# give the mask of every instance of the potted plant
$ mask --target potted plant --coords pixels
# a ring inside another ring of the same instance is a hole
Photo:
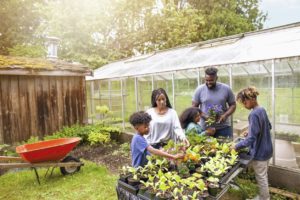
[[[127,180],[129,185],[136,186],[141,183],[140,182],[140,181],[138,169],[139,168],[129,167],[128,171],[129,169],[129,171],[132,175],[130,177],[129,176]]]
[[[219,119],[220,115],[223,113],[222,106],[223,105],[209,105],[207,109],[207,114],[205,122],[207,127],[210,127],[214,126]]]
[[[215,177],[211,176],[207,179],[208,185],[208,191],[210,195],[215,196],[216,196],[219,191],[220,186],[219,185],[219,179]]]
[[[120,173],[119,177],[119,181],[120,180],[127,183],[127,179],[131,174],[129,171],[130,166],[123,166]]]

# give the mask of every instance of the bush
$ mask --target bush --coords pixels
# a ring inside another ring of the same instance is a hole
[[[99,122],[95,124],[83,126],[76,124],[70,127],[64,127],[59,131],[56,132],[49,136],[44,136],[44,140],[61,138],[68,137],[78,137],[82,138],[81,144],[82,143],[87,143],[91,144],[104,143],[111,142],[109,141],[113,138],[117,138],[116,135],[117,133],[118,135],[121,133],[120,128],[116,127],[113,127],[103,122]]]

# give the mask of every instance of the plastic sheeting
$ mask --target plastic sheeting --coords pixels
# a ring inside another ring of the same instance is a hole
[[[263,30],[236,35],[207,41],[167,50],[160,51],[111,63],[95,70],[93,77],[86,77],[86,80],[115,79],[130,77],[136,77],[167,73],[170,72],[192,70],[209,66],[214,66],[243,65],[243,70],[239,73],[246,75],[253,73],[268,73],[270,70],[270,65],[267,63],[272,59],[277,59],[295,57],[300,57],[300,22],[294,24]],[[283,68],[293,72],[293,65],[286,61]],[[296,70],[299,70],[299,60],[297,59],[294,64],[296,64]]]

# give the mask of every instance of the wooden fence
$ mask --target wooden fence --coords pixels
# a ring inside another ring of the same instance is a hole
[[[85,78],[82,76],[76,76],[72,77],[68,76],[63,77],[53,76],[32,76],[10,75],[0,75],[0,144],[4,143],[9,144],[26,140],[33,136],[43,137],[45,135],[50,134],[60,129],[64,126],[71,125],[75,123],[84,123],[86,120],[86,107],[85,84]]]

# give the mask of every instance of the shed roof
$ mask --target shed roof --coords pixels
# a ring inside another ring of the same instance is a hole
[[[90,68],[79,63],[70,63],[65,61],[52,59],[50,60],[38,58],[30,58],[20,57],[4,56],[0,55],[0,75],[35,75],[58,76],[85,76],[93,74]]]
[[[300,22],[273,28],[256,31],[205,41],[167,50],[158,51],[144,55],[130,58],[111,63],[95,70],[94,71],[94,77],[88,76],[85,80],[110,79],[116,79],[130,77],[136,77],[178,71],[202,68],[210,66],[221,66],[247,64],[247,69],[249,69],[254,62],[262,63],[262,61],[268,61],[272,59],[276,59],[296,57],[296,58],[300,56]],[[296,63],[299,64],[299,59]]]

